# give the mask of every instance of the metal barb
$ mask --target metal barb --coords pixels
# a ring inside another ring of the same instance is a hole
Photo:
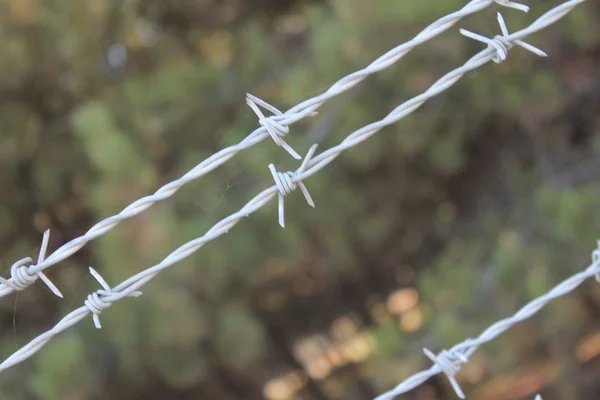
[[[281,227],[285,228],[284,213],[284,197],[293,191],[299,186],[307,202],[311,207],[315,207],[313,200],[303,182],[297,179],[297,176],[305,171],[309,162],[317,149],[317,145],[315,143],[309,150],[300,167],[294,172],[290,171],[286,172],[277,172],[273,164],[269,164],[268,168],[270,169],[272,175],[278,190],[278,205],[279,223]]]
[[[42,280],[45,285],[58,297],[63,298],[63,296],[59,289],[57,288],[43,272],[39,271],[32,274],[29,271],[33,261],[28,257],[15,262],[11,267],[10,273],[11,275],[10,279],[5,279],[0,276],[0,282],[16,291],[21,291],[23,290],[35,282],[38,278]],[[42,263],[45,259],[49,241],[50,230],[49,229],[44,232],[38,257],[37,264]]]
[[[496,3],[502,6],[515,9],[522,11],[526,13],[528,12],[530,8],[526,5],[519,3],[513,2],[509,0],[495,0]]]
[[[460,29],[460,33],[465,36],[472,39],[486,44],[495,50],[495,54],[492,59],[495,63],[499,63],[503,61],[507,58],[508,52],[515,44],[541,57],[547,57],[546,53],[540,49],[533,46],[518,39],[509,39],[510,36],[504,20],[501,13],[497,13],[497,18],[502,34],[503,35],[498,35],[493,38],[488,38],[464,29]]]
[[[112,304],[112,300],[108,299],[107,297],[118,293],[113,292],[108,284],[95,269],[93,269],[90,265],[89,270],[90,273],[103,288],[89,295],[88,296],[84,303],[93,315],[93,321],[96,328],[101,330],[101,324],[99,318],[99,314],[106,309]],[[142,292],[136,291],[127,295],[127,297],[137,297],[143,294]]]
[[[436,356],[433,352],[425,348],[423,350],[425,354],[434,364],[438,365],[443,373],[447,376],[450,383],[459,398],[464,399],[466,398],[455,377],[455,376],[460,370],[461,364],[465,364],[468,362],[468,358],[460,352],[455,352],[444,350]]]
[[[597,241],[597,246],[598,246],[592,253],[592,259],[593,265],[597,268],[599,272],[595,275],[595,278],[598,283],[600,283],[600,240]]]
[[[251,94],[247,93],[246,102],[258,117],[260,125],[265,128],[273,140],[278,146],[282,147],[293,157],[299,161],[302,157],[286,143],[283,138],[289,131],[289,127],[278,122],[276,118],[282,116],[283,114],[280,110]],[[269,111],[275,115],[275,117],[265,117],[259,106]]]

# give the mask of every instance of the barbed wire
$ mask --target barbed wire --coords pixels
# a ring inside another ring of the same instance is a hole
[[[426,92],[401,104],[383,119],[355,131],[339,144],[313,158],[317,145],[311,147],[301,166],[294,172],[279,173],[271,166],[269,167],[274,177],[276,184],[264,190],[252,199],[237,212],[221,220],[202,236],[186,243],[175,250],[159,263],[127,279],[111,289],[97,273],[91,272],[104,288],[90,295],[83,306],[73,311],[63,318],[50,330],[32,340],[0,364],[0,372],[32,356],[54,336],[80,321],[90,313],[94,314],[94,324],[99,327],[98,314],[116,301],[129,296],[140,296],[138,289],[152,279],[162,270],[191,255],[206,243],[226,233],[243,218],[252,214],[272,200],[275,196],[279,196],[279,218],[283,222],[283,198],[298,186],[302,187],[307,201],[312,205],[312,200],[302,181],[322,169],[347,149],[357,145],[383,128],[399,120],[416,109],[428,99],[448,89],[467,73],[499,57],[500,53],[497,49],[497,45],[490,43],[486,49],[481,51],[467,61],[464,65],[445,75],[433,84]],[[492,39],[500,42],[506,52],[514,46],[514,42],[555,22],[586,0],[571,0],[547,12],[532,23],[529,27],[512,34]],[[453,373],[449,368],[457,363],[452,357],[462,360],[457,354],[461,354],[468,357],[475,348],[463,344],[447,354],[435,356],[438,364],[410,380],[412,385],[442,371],[441,363],[451,378]],[[484,338],[490,340],[508,327],[504,324],[487,332]],[[580,274],[570,279],[569,291],[581,283]],[[537,308],[530,306],[527,310],[535,312],[546,303],[538,303]],[[518,314],[517,319],[527,315],[523,311]],[[469,345],[478,344],[482,341],[471,341]],[[558,293],[562,295],[567,292],[562,289]],[[555,289],[553,298],[559,296]],[[503,21],[499,13],[499,21]]]
[[[459,372],[462,365],[467,363],[469,358],[481,345],[494,339],[516,324],[530,318],[551,301],[570,293],[588,279],[594,276],[600,284],[600,241],[598,241],[598,248],[592,252],[592,263],[583,271],[565,280],[545,294],[531,301],[510,317],[497,322],[488,328],[475,339],[469,338],[448,350],[444,350],[437,355],[424,348],[425,355],[435,363],[428,369],[415,374],[408,378],[391,390],[379,396],[374,400],[387,400],[411,390],[420,385],[430,378],[440,373],[446,374],[453,388],[458,396],[464,400],[465,397],[454,376]]]
[[[73,255],[89,242],[105,234],[120,223],[141,213],[156,203],[172,196],[183,186],[207,174],[231,159],[238,153],[259,143],[270,136],[277,145],[282,147],[296,159],[301,157],[282,138],[288,133],[290,125],[316,113],[317,109],[327,101],[351,89],[369,76],[389,67],[398,61],[412,49],[444,32],[462,19],[495,3],[507,7],[527,12],[530,7],[508,0],[472,0],[462,8],[430,24],[412,39],[392,49],[361,70],[352,73],[339,80],[323,93],[300,103],[284,113],[258,98],[248,94],[246,102],[257,116],[261,126],[237,144],[224,148],[203,161],[181,177],[159,188],[155,193],[136,200],[117,214],[95,224],[85,234],[62,245],[46,258],[33,265],[29,259],[22,259],[12,266],[10,279],[0,279],[0,297],[24,289],[40,278],[57,296],[62,297],[58,290],[41,272]],[[265,117],[258,106],[272,112],[275,116]]]

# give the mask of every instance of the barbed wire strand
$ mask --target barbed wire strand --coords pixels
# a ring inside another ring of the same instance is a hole
[[[436,82],[424,93],[400,105],[381,121],[366,126],[354,132],[338,145],[312,158],[317,145],[311,147],[303,163],[296,171],[280,176],[281,181],[264,190],[252,199],[237,212],[221,220],[203,235],[179,247],[158,264],[143,271],[125,280],[109,291],[105,288],[96,292],[91,308],[87,303],[67,315],[50,330],[32,340],[0,364],[0,372],[32,356],[53,337],[81,320],[91,313],[97,315],[113,303],[125,297],[139,295],[138,289],[151,280],[162,270],[193,254],[206,243],[226,233],[243,218],[251,215],[278,195],[285,196],[296,186],[300,185],[304,179],[318,172],[345,150],[360,143],[380,130],[415,110],[428,99],[451,87],[465,74],[493,60],[498,54],[494,46],[489,46],[470,59],[461,67],[445,75]],[[504,37],[508,50],[512,45],[512,40],[518,40],[555,22],[585,0],[571,0],[545,13],[527,28]],[[412,381],[424,380],[431,375],[425,372]],[[436,365],[430,370],[438,373],[442,370]],[[283,213],[283,202],[280,202],[280,219]],[[272,174],[278,174],[272,169]],[[488,336],[496,333],[492,331]]]
[[[361,70],[352,73],[339,80],[323,93],[300,103],[284,113],[254,96],[248,94],[246,101],[257,116],[261,126],[237,144],[223,149],[203,161],[181,177],[159,188],[155,193],[136,200],[117,214],[95,224],[83,235],[64,244],[43,260],[34,265],[20,260],[11,271],[11,278],[0,281],[0,298],[15,291],[22,290],[34,282],[38,277],[43,279],[47,286],[58,296],[58,289],[47,280],[40,272],[66,259],[78,251],[89,242],[105,234],[120,223],[141,213],[156,203],[172,196],[183,186],[207,174],[231,159],[238,153],[259,143],[269,136],[295,158],[300,159],[299,155],[283,140],[283,136],[288,133],[290,125],[308,116],[316,114],[316,110],[327,101],[353,88],[367,77],[391,66],[417,46],[443,33],[462,19],[495,3],[507,7],[527,12],[530,7],[508,0],[472,0],[461,9],[445,16],[429,25],[412,39],[392,49]],[[275,116],[265,117],[258,106],[272,112]]]
[[[510,317],[497,322],[488,328],[475,339],[469,338],[448,350],[444,350],[432,360],[435,364],[428,369],[415,374],[408,378],[391,390],[379,396],[374,400],[388,400],[411,390],[420,385],[430,378],[440,373],[445,373],[448,377],[458,396],[464,399],[464,395],[460,389],[456,390],[458,385],[454,377],[460,369],[461,365],[466,363],[471,355],[483,344],[494,339],[516,324],[530,318],[550,302],[571,292],[588,279],[595,276],[596,281],[600,283],[600,241],[598,241],[598,248],[592,252],[592,262],[585,270],[574,275],[564,281],[545,294],[531,301]],[[427,356],[431,359],[431,352],[424,348]]]

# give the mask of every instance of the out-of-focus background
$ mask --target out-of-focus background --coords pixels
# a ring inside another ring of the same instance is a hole
[[[431,365],[421,348],[439,351],[479,332],[588,265],[600,231],[598,204],[600,161],[600,5],[590,0],[565,18],[528,40],[551,55],[545,60],[517,48],[502,65],[490,64],[472,74],[410,116],[348,152],[306,183],[317,207],[309,208],[298,191],[286,198],[286,229],[278,227],[276,201],[147,284],[142,297],[120,301],[101,315],[103,329],[96,331],[90,317],[54,340],[31,359],[0,374],[0,399],[73,399],[367,400],[389,389],[410,374]],[[326,89],[335,80],[364,66],[438,18],[461,7],[467,1],[371,0],[263,0],[81,1],[3,0],[0,6],[0,260],[4,277],[15,260],[37,254],[43,230],[51,229],[50,251],[86,231],[91,225],[182,174],[220,148],[238,142],[259,125],[244,100],[249,91],[283,110]],[[199,235],[274,182],[266,166],[273,161],[280,171],[299,165],[269,138],[140,216],[126,222],[47,272],[66,297],[58,300],[40,283],[19,294],[0,299],[0,350],[4,358],[52,325],[99,287],[86,268],[91,264],[112,285],[157,262],[178,246]],[[546,399],[600,399],[600,286],[592,280],[478,351],[458,376],[468,398],[480,400],[531,399],[538,392]],[[316,141],[322,150],[340,142],[349,132],[380,118],[485,47],[458,34],[460,26],[491,37],[499,31],[493,6],[410,53],[397,64],[322,107],[319,115],[294,125],[286,140],[302,154]],[[530,14],[503,9],[510,30],[521,29],[560,1],[532,1]],[[401,399],[456,399],[442,374]]]

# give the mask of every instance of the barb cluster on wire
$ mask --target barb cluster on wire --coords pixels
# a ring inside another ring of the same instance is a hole
[[[407,392],[420,385],[431,377],[441,373],[446,374],[457,395],[461,398],[465,397],[454,376],[460,371],[461,365],[467,363],[469,358],[481,345],[494,339],[516,324],[530,318],[551,301],[570,293],[588,279],[595,276],[597,282],[600,283],[600,241],[598,241],[598,248],[592,252],[592,263],[583,271],[568,278],[547,293],[531,301],[512,316],[495,323],[474,339],[469,338],[448,350],[444,350],[436,356],[428,350],[424,349],[426,355],[435,364],[430,368],[413,375],[398,385],[393,389],[377,397],[376,400],[389,400],[396,396]]]
[[[470,59],[462,66],[445,75],[436,82],[424,93],[400,105],[383,119],[362,128],[349,135],[344,141],[313,158],[316,147],[312,146],[299,169],[293,172],[277,173],[274,168],[270,167],[275,183],[248,202],[242,209],[218,222],[206,234],[187,243],[172,252],[160,263],[129,278],[112,289],[105,282],[95,271],[89,270],[104,288],[89,296],[84,305],[68,314],[50,330],[34,339],[0,364],[0,372],[26,359],[38,351],[54,336],[70,327],[92,313],[95,325],[100,326],[98,315],[115,301],[128,296],[137,296],[142,294],[136,290],[151,280],[162,270],[191,255],[206,243],[226,233],[243,218],[250,215],[272,200],[275,196],[279,196],[279,213],[281,226],[283,223],[283,198],[298,186],[302,189],[309,204],[314,205],[302,181],[323,168],[347,149],[357,145],[385,127],[401,119],[418,108],[428,99],[448,89],[467,73],[474,70],[491,61],[501,59],[499,47],[506,52],[526,36],[550,25],[561,18],[584,0],[570,0],[544,14],[527,28],[511,34],[507,33],[502,19],[499,16],[503,37],[491,39],[487,48],[481,51]],[[512,318],[495,325],[482,334],[479,339],[468,341],[455,348],[436,356],[430,352],[426,352],[436,364],[429,370],[416,375],[408,384],[404,383],[399,390],[407,390],[423,382],[431,376],[444,371],[451,379],[458,370],[459,362],[465,362],[475,349],[481,344],[494,338],[513,324],[531,316],[552,299],[561,296],[575,288],[589,276],[600,273],[597,268],[598,262],[584,272],[569,279],[532,305],[528,305]],[[600,251],[594,256],[600,259]],[[277,124],[270,127],[277,129]],[[396,389],[389,393],[396,393]],[[315,110],[307,108],[311,112]]]
[[[302,158],[282,138],[288,133],[290,125],[306,117],[315,115],[318,108],[327,101],[353,88],[367,77],[391,66],[417,46],[437,36],[447,30],[463,18],[475,13],[495,3],[511,8],[526,12],[530,9],[526,6],[507,0],[472,0],[462,8],[432,23],[411,40],[396,47],[383,55],[364,68],[340,79],[322,94],[306,100],[283,113],[276,108],[249,94],[245,100],[257,116],[261,126],[237,144],[225,148],[203,161],[180,178],[162,186],[153,194],[139,199],[127,206],[122,211],[95,224],[83,235],[64,244],[45,259],[40,259],[34,266],[30,259],[22,259],[12,266],[10,279],[0,279],[0,297],[24,289],[40,278],[57,296],[62,297],[58,290],[41,272],[73,255],[89,242],[105,234],[121,222],[142,213],[156,203],[172,196],[184,185],[205,175],[228,161],[238,153],[259,143],[270,136],[277,145],[282,147],[296,159]],[[266,118],[259,106],[275,115]]]

